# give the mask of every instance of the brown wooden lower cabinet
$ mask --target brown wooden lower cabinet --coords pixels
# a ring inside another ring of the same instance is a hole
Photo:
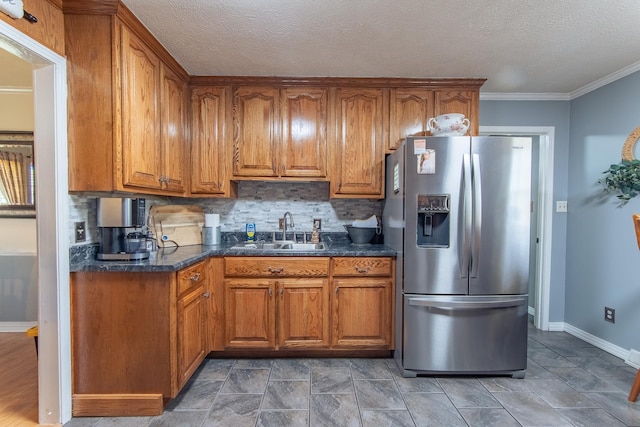
[[[337,348],[372,348],[389,347],[391,343],[391,280],[384,278],[334,278],[333,283],[334,293],[332,297],[332,323],[333,327],[332,336],[332,347]]]
[[[395,260],[390,257],[229,257],[208,259],[176,272],[76,272],[71,274],[72,416],[105,416],[160,415],[167,400],[175,397],[210,352],[233,352],[248,350],[254,355],[268,352],[286,354],[346,354],[350,351],[389,351],[393,349],[393,275]]]
[[[324,278],[305,278],[303,279],[283,279],[278,282],[277,299],[278,339],[278,345],[280,349],[329,349],[329,326],[330,322],[329,309],[329,297],[328,280]]]
[[[72,416],[103,416],[158,415],[163,412],[163,402],[176,396],[184,384],[208,353],[206,330],[205,303],[208,288],[206,260],[178,272],[157,273],[141,272],[77,272],[71,274],[72,407]]]
[[[225,259],[225,278],[224,287],[225,309],[224,321],[226,335],[224,349],[306,349],[329,348],[329,304],[328,291],[329,257],[230,257]]]
[[[260,279],[234,279],[225,281],[225,348],[250,348],[271,349],[275,348],[275,314],[274,283],[268,280]]]
[[[224,323],[225,337],[223,348],[213,348],[218,351],[247,349],[268,350],[393,350],[392,323],[393,297],[393,259],[389,257],[346,257],[328,258],[310,257],[306,258],[278,257],[227,257],[225,261],[225,277],[223,289],[225,314],[216,321]]]

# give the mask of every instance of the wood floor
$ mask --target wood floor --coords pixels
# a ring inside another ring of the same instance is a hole
[[[2,332],[0,336],[0,426],[20,427],[25,426],[38,426],[38,392],[37,357],[35,349],[34,339],[25,335],[25,333],[12,333]]]

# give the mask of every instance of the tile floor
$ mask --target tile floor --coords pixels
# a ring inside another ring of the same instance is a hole
[[[529,330],[528,366],[525,379],[521,380],[504,377],[468,378],[454,377],[427,377],[407,379],[400,376],[392,359],[263,359],[241,360],[207,359],[177,398],[172,401],[160,417],[74,418],[64,427],[150,426],[184,427],[197,426],[416,426],[640,426],[640,402],[630,404],[626,398],[637,371],[621,360],[581,340],[563,332],[541,332],[531,326]]]

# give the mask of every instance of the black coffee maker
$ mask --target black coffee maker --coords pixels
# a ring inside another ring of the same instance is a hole
[[[127,232],[127,228],[139,228],[145,226],[145,198],[97,198],[97,223],[100,235],[100,244],[97,256],[97,260],[139,260],[149,258],[149,251],[146,244],[146,240],[140,232]]]

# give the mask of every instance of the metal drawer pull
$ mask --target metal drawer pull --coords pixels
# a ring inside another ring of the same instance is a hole
[[[201,276],[201,274],[200,272],[196,272],[189,278],[190,280],[195,282],[199,280]]]
[[[364,274],[369,272],[371,268],[370,266],[362,268],[364,267],[355,266],[356,271],[359,273]]]
[[[268,270],[270,273],[275,274],[279,274],[283,272],[284,271],[284,267],[274,268],[273,267],[269,267]]]
[[[453,309],[475,309],[498,308],[515,307],[523,305],[527,298],[518,298],[494,300],[468,301],[451,301],[435,300],[416,298],[409,298],[408,301],[409,305],[414,306],[432,307],[435,308],[452,310]]]
[[[201,295],[208,299],[209,297],[210,299],[210,292],[208,291],[204,293]]]

